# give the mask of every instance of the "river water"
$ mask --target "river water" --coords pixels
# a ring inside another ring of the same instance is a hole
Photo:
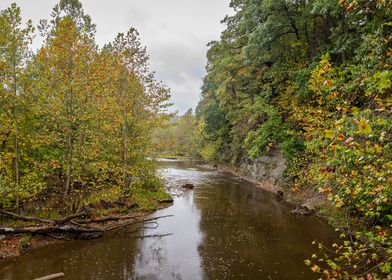
[[[159,227],[155,229],[147,229],[137,235],[151,235],[172,234],[167,236],[141,239],[130,233],[131,229],[109,234],[100,239],[85,241],[74,241],[50,245],[30,251],[26,255],[10,260],[0,262],[0,280],[28,280],[54,273],[64,272],[67,279],[73,280],[94,279],[98,280],[129,279],[160,279],[164,280],[177,279],[264,279],[268,280],[295,279],[319,279],[304,264],[304,259],[310,258],[315,249],[311,242],[315,240],[331,243],[335,240],[336,235],[332,228],[323,221],[315,217],[300,217],[290,213],[292,206],[278,199],[272,194],[244,181],[240,181],[231,175],[218,173],[198,167],[194,163],[182,161],[164,161],[159,163],[163,174],[169,186],[189,182],[195,185],[195,189],[184,194],[171,187],[174,197],[174,204],[170,207],[159,211],[152,216],[175,215],[158,220]]]

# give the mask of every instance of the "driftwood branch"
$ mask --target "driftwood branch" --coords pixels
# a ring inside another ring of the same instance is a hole
[[[170,217],[174,217],[174,215],[163,215],[165,216],[160,216],[147,219],[145,219],[138,222],[143,222],[154,221],[156,220],[165,218]]]
[[[110,216],[102,218],[94,218],[82,220],[76,220],[75,222],[79,223],[80,224],[99,223],[103,223],[111,221],[118,221],[123,220],[136,219],[142,217],[141,215],[131,215],[127,216],[123,216],[121,217],[115,216]]]
[[[55,223],[65,223],[74,219],[84,217],[88,215],[86,212],[80,212],[82,213],[78,213],[67,216],[60,219],[54,220]]]
[[[61,278],[66,276],[65,275],[64,273],[57,273],[55,274],[54,274],[38,278],[34,279],[35,280],[48,280]]]
[[[165,234],[155,234],[149,235],[135,236],[134,239],[138,239],[141,238],[139,239],[150,238],[160,238],[173,235],[173,233],[169,233]]]
[[[110,231],[118,229],[124,227],[136,224],[143,223],[151,221],[154,221],[160,219],[169,217],[173,217],[175,215],[166,215],[164,216],[160,216],[152,218],[147,219],[137,220],[130,221],[120,224],[112,226],[106,228],[105,231]]]
[[[126,233],[131,234],[137,232],[141,230],[148,229],[157,229],[159,226],[160,225],[156,222],[152,222],[151,224],[155,226],[142,226],[135,229],[129,232]]]

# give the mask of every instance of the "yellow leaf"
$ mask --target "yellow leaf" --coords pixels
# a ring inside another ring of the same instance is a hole
[[[367,120],[363,119],[362,118],[358,125],[358,131],[363,134],[368,134],[372,133],[372,129],[370,125],[369,125]]]
[[[330,139],[334,138],[335,134],[333,130],[325,130],[325,137]]]

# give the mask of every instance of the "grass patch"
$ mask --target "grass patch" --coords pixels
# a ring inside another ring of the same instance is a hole
[[[121,197],[122,193],[120,187],[111,187],[113,188],[108,188],[100,191],[98,192],[91,193],[89,196],[84,199],[83,198],[83,203],[87,205],[90,204],[94,204],[98,203],[103,200],[106,201],[112,202],[117,200]]]
[[[25,252],[30,246],[31,245],[32,237],[30,234],[21,234],[19,235],[20,239],[19,240],[18,251],[21,253]]]
[[[141,211],[149,211],[157,209],[159,207],[160,201],[166,200],[171,198],[169,194],[167,194],[163,187],[161,187],[156,190],[151,190],[139,187],[132,189],[130,197],[132,201],[138,205],[138,210]]]

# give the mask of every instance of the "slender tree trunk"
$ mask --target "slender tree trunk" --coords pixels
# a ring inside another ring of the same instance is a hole
[[[69,103],[67,111],[68,111],[68,118],[67,118],[70,123],[69,124],[67,136],[67,160],[66,179],[64,197],[64,199],[66,199],[71,190],[72,178],[72,174],[73,152],[73,113],[74,115],[73,108],[73,92],[72,87],[69,92]]]
[[[71,148],[72,142],[71,144],[72,140],[70,135],[68,135],[67,144],[68,145],[67,152],[67,160],[66,179],[65,190],[64,195],[64,199],[68,197],[66,196],[70,193],[71,189],[71,183],[72,169],[73,151],[72,146]]]
[[[67,140],[67,157],[66,180],[65,185],[64,200],[66,200],[68,196],[72,189],[73,162],[73,156],[74,134],[74,105],[74,99],[73,86],[72,88],[73,83],[73,79],[74,63],[73,58],[74,54],[71,52],[68,71],[69,71],[68,75],[68,79],[70,86],[68,90],[68,96],[69,100],[67,106],[67,119],[68,123]]]
[[[20,182],[19,173],[19,133],[18,124],[17,101],[18,97],[17,92],[17,84],[16,63],[16,52],[14,52],[13,63],[13,75],[14,83],[13,87],[14,91],[15,102],[13,110],[15,126],[15,148],[14,146],[15,152],[15,177],[16,199],[16,206],[18,213],[19,211],[20,204],[19,189]]]
[[[15,121],[15,174],[16,192],[16,203],[17,211],[19,212],[20,203],[19,192],[20,179],[19,176],[19,152],[18,129],[18,123],[19,122]]]
[[[123,174],[124,184],[126,183],[127,177],[127,162],[126,143],[126,125],[127,127],[126,118],[126,111],[124,107],[123,118],[123,124],[122,133],[123,131],[122,140],[122,156]],[[124,101],[124,105],[125,107],[125,103]]]

